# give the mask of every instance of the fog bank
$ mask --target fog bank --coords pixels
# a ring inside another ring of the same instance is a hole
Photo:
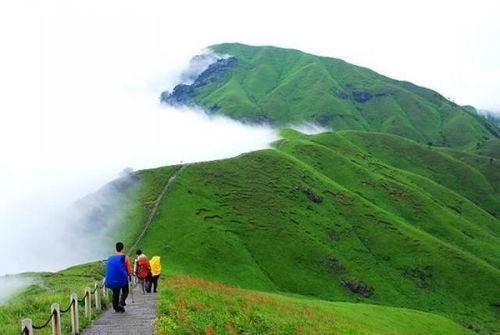
[[[0,133],[2,146],[2,164],[0,168],[0,237],[0,254],[12,256],[0,262],[0,275],[31,271],[50,271],[104,257],[112,251],[114,241],[101,230],[88,229],[99,225],[74,204],[80,199],[95,192],[108,182],[119,177],[120,172],[127,168],[136,170],[168,165],[226,158],[268,147],[269,143],[277,139],[276,131],[264,126],[250,126],[222,117],[210,117],[199,109],[160,105],[159,94],[180,81],[187,82],[204,70],[213,58],[212,54],[190,63],[188,59],[197,52],[183,49],[174,56],[167,57],[168,63],[158,62],[152,65],[148,57],[138,59],[127,67],[116,68],[116,64],[105,56],[100,66],[73,66],[69,72],[59,71],[68,58],[77,57],[74,50],[68,49],[66,55],[55,54],[47,61],[56,72],[51,76],[43,77],[42,91],[33,90],[33,98],[39,92],[41,101],[37,104],[26,97],[11,96],[2,101],[2,109],[9,112],[8,119],[11,126]],[[26,90],[30,89],[30,83],[26,82]],[[112,204],[114,199],[103,199]]]
[[[3,206],[0,212],[0,233],[2,237],[0,254],[13,256],[14,261],[2,262],[0,273],[16,273],[24,271],[53,270],[101,257],[112,251],[113,244],[97,231],[88,232],[88,225],[93,223],[82,221],[82,217],[73,206],[75,201],[97,190],[106,183],[118,177],[119,172],[128,167],[135,170],[175,164],[182,162],[194,162],[231,157],[241,153],[265,148],[278,137],[275,131],[265,127],[250,127],[225,118],[210,118],[201,111],[185,108],[177,109],[160,105],[150,96],[145,99],[128,99],[126,104],[117,103],[115,109],[120,112],[115,119],[100,118],[94,121],[105,131],[100,132],[90,128],[73,127],[58,144],[44,150],[45,164],[41,165],[33,164],[18,166],[0,174],[0,181],[3,187],[0,191],[0,200]],[[35,157],[28,156],[24,158],[28,162]]]
[[[0,288],[1,286],[0,295],[0,305],[8,301],[9,298],[17,291],[30,284],[34,283],[34,280],[29,278],[16,276],[2,276],[0,279]]]
[[[499,31],[496,16],[498,4],[492,1],[483,6],[454,4],[455,16],[442,15],[449,12],[448,4],[433,4],[433,11],[422,5],[395,4],[365,3],[361,12],[357,3],[330,4],[317,2],[306,6],[299,3],[289,4],[286,16],[281,15],[282,5],[268,2],[244,6],[245,15],[240,15],[242,9],[227,0],[215,7],[213,3],[163,2],[140,3],[129,1],[4,1],[1,5],[0,34],[4,48],[0,65],[2,98],[0,102],[0,237],[0,254],[10,256],[0,259],[0,274],[26,271],[53,270],[100,257],[111,251],[111,245],[102,236],[82,233],[79,215],[74,212],[72,204],[116,177],[125,168],[139,169],[186,162],[224,158],[265,147],[278,136],[266,127],[249,127],[224,118],[211,119],[197,110],[175,108],[158,105],[159,94],[179,82],[187,82],[210,61],[209,57],[186,70],[191,56],[210,44],[235,41],[252,44],[291,47],[318,54],[342,58],[350,62],[370,67],[387,75],[431,87],[463,104],[469,104],[492,110],[499,110],[498,81],[500,72],[497,37]],[[371,36],[393,36],[389,38],[367,38],[366,26],[372,27]],[[345,13],[336,21],[331,21],[331,12]],[[354,17],[365,25],[351,25]],[[422,16],[429,17],[425,26],[420,23]]]

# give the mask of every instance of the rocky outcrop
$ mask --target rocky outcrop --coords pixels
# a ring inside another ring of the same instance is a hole
[[[219,59],[214,63],[210,65],[205,71],[203,71],[193,83],[192,86],[196,88],[204,86],[210,83],[219,82],[223,78],[225,73],[230,69],[237,66],[239,61],[234,57],[229,57],[227,58],[223,58]]]
[[[343,286],[347,288],[353,292],[356,293],[360,294],[366,297],[370,297],[374,293],[374,289],[369,287],[367,284],[361,281],[357,280],[343,280],[342,282]]]
[[[346,268],[338,259],[333,256],[329,256],[327,259],[330,270],[334,273],[344,273],[346,272]]]
[[[197,77],[192,84],[180,84],[175,86],[172,92],[166,91],[162,92],[160,96],[160,101],[172,105],[185,105],[190,103],[197,94],[197,89],[212,83],[222,82],[228,74],[228,70],[237,66],[239,61],[234,57],[229,57],[227,58],[221,58],[212,64]],[[215,105],[209,110],[213,111],[217,110],[221,106]]]
[[[352,94],[353,98],[356,102],[363,103],[368,101],[374,97],[375,96],[371,93],[366,91],[353,91]]]
[[[313,202],[317,203],[321,203],[323,202],[323,198],[315,193],[314,192],[313,190],[307,187],[301,185],[295,184],[293,187],[294,190],[301,190],[303,194],[305,194],[307,198]]]
[[[348,99],[349,95],[345,92],[341,90],[337,90],[333,93],[339,98],[344,100],[347,99]]]
[[[166,91],[161,93],[160,100],[163,102],[173,105],[188,104],[190,100],[194,97],[195,93],[194,87],[191,85],[180,84],[175,86],[172,93]]]

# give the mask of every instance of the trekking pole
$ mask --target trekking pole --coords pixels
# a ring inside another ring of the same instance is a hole
[[[135,303],[134,299],[133,290],[133,286],[131,284],[131,279],[129,282],[129,290],[131,295],[132,301],[132,303]]]

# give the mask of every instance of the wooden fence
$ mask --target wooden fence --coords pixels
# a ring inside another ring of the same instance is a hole
[[[72,335],[76,335],[80,334],[79,319],[79,304],[83,304],[85,318],[90,320],[92,316],[92,300],[94,300],[94,308],[99,312],[102,308],[102,298],[108,298],[108,289],[104,286],[104,279],[102,283],[96,281],[94,291],[87,287],[85,289],[83,298],[80,301],[76,293],[71,294],[69,306],[65,309],[61,310],[59,304],[55,303],[51,305],[51,310],[50,315],[47,320],[43,325],[34,325],[31,319],[23,319],[21,322],[21,335],[34,335],[36,330],[43,329],[51,325],[53,335],[62,335],[61,326],[61,316],[66,313],[69,313],[71,321],[70,326]],[[95,299],[91,299],[93,295]]]

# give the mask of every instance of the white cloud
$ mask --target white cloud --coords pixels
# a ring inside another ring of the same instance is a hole
[[[200,50],[197,46],[174,46],[173,41],[166,41],[164,46],[157,46],[158,35],[144,16],[137,29],[129,24],[137,21],[136,12],[127,12],[123,16],[113,17],[106,10],[94,12],[87,7],[81,15],[67,4],[63,7],[41,8],[41,15],[31,13],[32,9],[15,8],[18,12],[15,20],[2,21],[16,35],[7,41],[13,46],[6,62],[0,63],[4,75],[0,84],[5,97],[1,102],[0,139],[2,163],[0,167],[0,237],[0,253],[12,255],[15,261],[0,261],[0,274],[27,271],[52,270],[99,257],[112,249],[112,245],[103,245],[104,240],[98,236],[82,236],[80,230],[70,223],[75,221],[71,206],[74,201],[94,191],[117,175],[125,167],[140,169],[179,163],[223,158],[266,147],[278,137],[273,130],[262,127],[249,127],[224,118],[210,119],[199,111],[159,106],[160,91],[172,87],[193,54]]]
[[[25,277],[13,276],[4,276],[0,278],[0,305],[8,301],[9,298],[19,290],[28,285],[34,283],[33,279]]]
[[[0,39],[2,43],[0,66],[0,124],[1,174],[0,209],[1,254],[14,253],[18,266],[1,262],[0,272],[13,272],[30,269],[54,268],[90,257],[83,251],[71,259],[59,260],[51,255],[67,252],[67,244],[55,245],[47,243],[39,247],[39,241],[50,237],[54,227],[66,229],[61,211],[75,199],[95,190],[125,167],[144,168],[186,161],[220,158],[267,146],[275,135],[266,128],[251,129],[225,119],[210,121],[200,113],[158,107],[157,100],[161,90],[172,88],[192,55],[208,45],[229,41],[261,45],[276,45],[339,58],[371,68],[384,74],[433,88],[463,104],[471,104],[483,109],[499,110],[500,72],[500,21],[496,18],[500,5],[495,1],[458,2],[342,1],[292,1],[285,3],[259,0],[243,3],[226,0],[214,2],[200,1],[128,1],[26,0],[22,1],[3,1],[0,5]]]
[[[105,256],[107,252],[112,250],[112,244],[101,236],[83,234],[72,205],[78,199],[97,190],[100,186],[117,177],[119,172],[129,166],[135,170],[167,165],[232,157],[241,153],[268,147],[269,143],[277,139],[276,131],[265,127],[252,127],[224,118],[210,118],[200,111],[160,106],[153,96],[129,98],[123,95],[122,100],[107,101],[104,97],[99,101],[114,108],[105,118],[98,115],[81,116],[82,110],[76,113],[82,119],[75,123],[67,122],[61,130],[58,123],[46,125],[53,128],[45,142],[51,144],[43,149],[41,164],[13,167],[18,161],[11,161],[10,171],[2,171],[0,181],[3,187],[0,197],[3,206],[0,212],[1,254],[13,254],[15,261],[2,264],[0,273],[12,273],[31,270],[51,270]],[[26,152],[25,162],[29,163],[32,152]],[[71,104],[63,110],[73,110]],[[100,109],[98,103],[91,108]]]

